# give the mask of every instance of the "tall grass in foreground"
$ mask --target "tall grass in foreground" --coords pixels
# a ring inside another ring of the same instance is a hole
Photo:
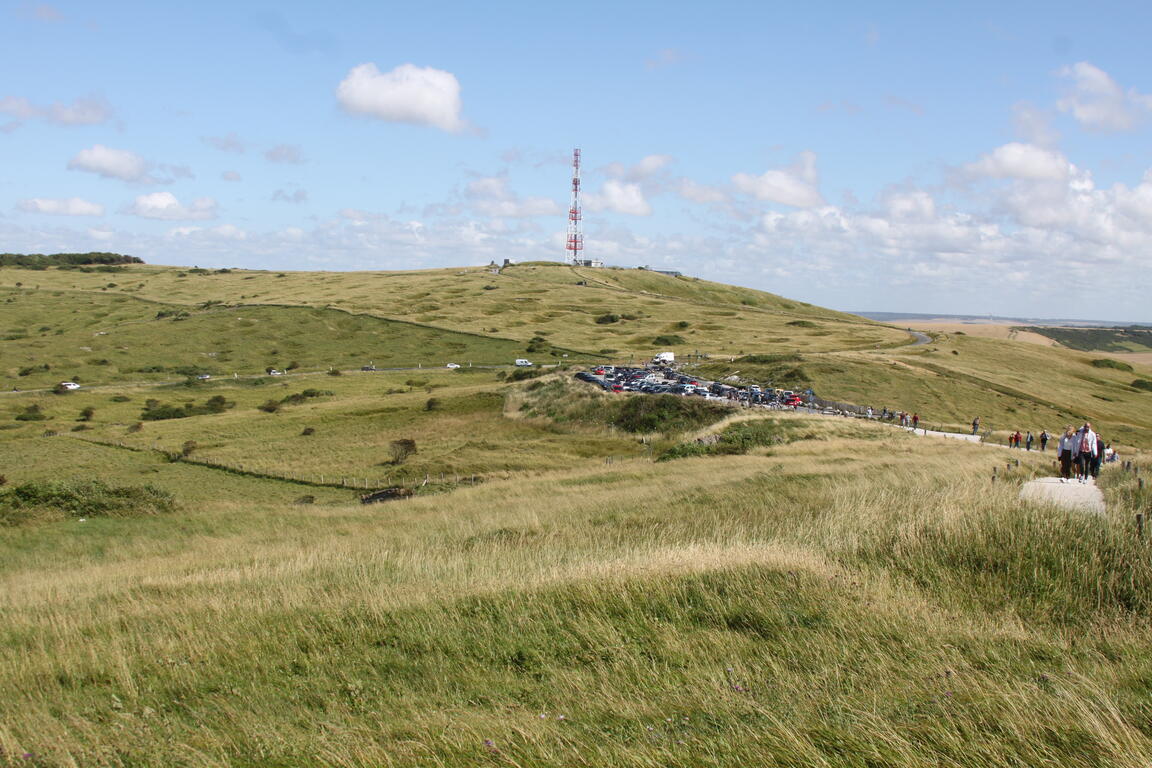
[[[209,536],[172,525],[171,553],[151,558],[132,547],[139,520],[90,520],[116,536],[73,546],[67,559],[24,547],[29,532],[9,531],[0,543],[9,565],[1,577],[0,744],[9,763],[44,765],[431,765],[1144,766],[1152,759],[1148,603],[1152,574],[1146,546],[1117,521],[1018,504],[1012,480],[989,483],[992,449],[906,437],[886,442],[839,438],[819,426],[817,438],[743,456],[621,463],[510,481],[388,507],[307,509],[258,504],[206,506],[202,519],[246,517],[245,529]]]

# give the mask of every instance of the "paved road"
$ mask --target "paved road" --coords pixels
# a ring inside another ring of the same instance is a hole
[[[930,336],[924,333],[917,331],[911,331],[907,331],[912,334],[916,339],[910,346],[921,346],[930,343],[932,340]]]

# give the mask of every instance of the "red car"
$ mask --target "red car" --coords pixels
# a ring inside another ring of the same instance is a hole
[[[791,407],[799,406],[803,405],[802,399],[798,396],[794,395],[784,401],[784,405]]]

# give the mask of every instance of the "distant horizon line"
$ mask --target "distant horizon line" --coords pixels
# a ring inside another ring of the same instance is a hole
[[[1110,327],[1127,326],[1152,328],[1152,321],[1125,321],[1089,319],[1016,317],[985,314],[917,313],[901,312],[842,310],[847,312],[878,321],[895,320],[953,320],[963,322],[1001,324],[1005,322],[1034,325],[1068,326],[1073,325],[1090,327],[1106,326]]]

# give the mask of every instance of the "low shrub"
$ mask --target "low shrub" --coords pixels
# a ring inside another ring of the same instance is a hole
[[[1095,359],[1091,361],[1091,366],[1099,368],[1108,368],[1128,372],[1134,372],[1132,365],[1112,359],[1104,358],[1102,359]]]
[[[506,375],[506,380],[510,382],[520,381],[535,378],[542,375],[545,371],[535,368],[517,368]],[[496,376],[499,378],[499,374]]]
[[[702,427],[715,422],[729,415],[730,411],[727,407],[696,398],[687,398],[671,395],[629,397],[614,401],[610,423],[617,428],[634,433],[646,433],[655,432],[674,433]]]
[[[176,510],[175,498],[169,493],[150,485],[138,486],[112,486],[97,480],[60,482],[38,481],[25,483],[0,492],[0,525],[18,525],[31,522],[46,522],[83,517],[129,517],[170,513]]]
[[[667,346],[678,345],[686,343],[684,338],[675,334],[664,334],[656,337],[652,340],[652,345],[657,346]]]
[[[596,324],[612,324],[618,322],[620,319],[620,315],[612,313],[608,313],[598,317],[594,320]]]
[[[44,414],[38,404],[31,404],[26,407],[23,412],[16,415],[15,419],[19,421],[42,421],[48,419],[48,415]]]
[[[1132,387],[1138,389],[1146,391],[1152,391],[1152,380],[1142,379],[1136,379],[1131,384]]]

